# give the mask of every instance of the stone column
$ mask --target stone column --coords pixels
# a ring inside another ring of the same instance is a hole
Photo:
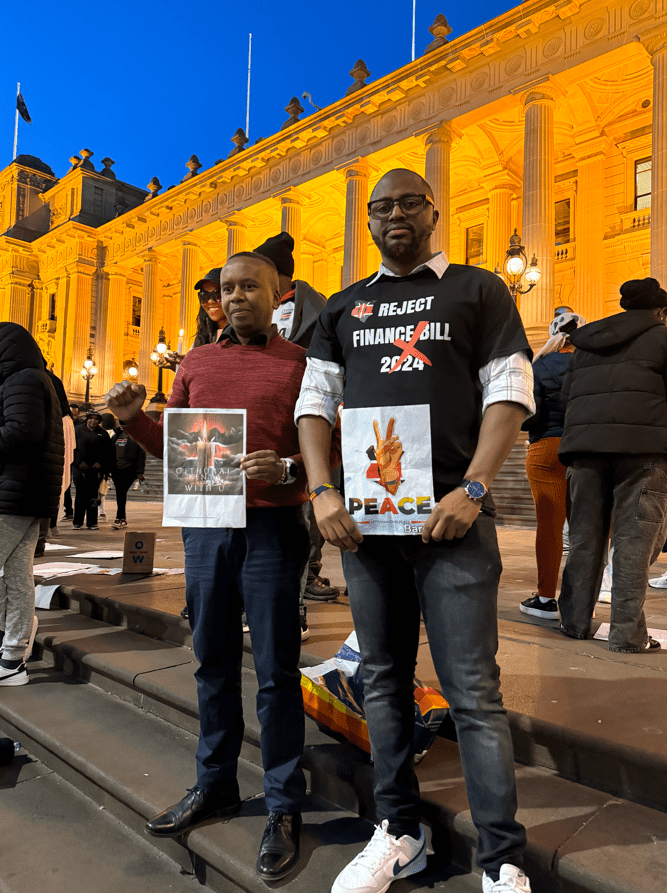
[[[450,185],[451,151],[454,132],[451,122],[445,121],[428,130],[419,132],[426,135],[425,144],[426,148],[425,157],[425,178],[433,190],[435,207],[439,212],[439,219],[431,240],[431,246],[433,251],[443,250],[448,255],[450,250]]]
[[[124,274],[114,268],[108,272],[108,295],[105,325],[103,335],[105,346],[105,357],[104,368],[99,371],[103,378],[102,387],[105,393],[117,382],[121,381],[123,376],[123,346],[125,334],[125,306],[126,278]]]
[[[584,316],[588,322],[604,317],[606,289],[603,236],[605,225],[605,153],[608,143],[603,137],[576,146],[573,152],[578,164],[576,229],[575,286],[572,302],[573,309]]]
[[[194,289],[194,285],[208,270],[201,269],[200,250],[199,245],[190,239],[182,241],[181,276],[179,314],[179,330],[184,329],[183,344],[183,351],[186,352],[191,346],[196,333],[196,321],[200,306],[197,294]],[[178,341],[178,332],[173,333]],[[173,343],[171,347],[177,347]]]
[[[281,230],[289,233],[294,238],[294,248],[293,255],[295,267],[293,279],[298,279],[302,276],[301,263],[301,220],[302,214],[301,209],[303,198],[295,189],[290,188],[274,196],[280,199],[281,207]]]
[[[150,248],[144,255],[140,332],[140,341],[138,362],[139,382],[145,385],[149,395],[155,392],[157,380],[157,370],[149,357],[157,343],[159,332],[157,315],[158,269],[158,258]]]
[[[489,195],[489,212],[487,232],[488,245],[486,250],[487,264],[488,269],[493,271],[497,265],[502,266],[509,244],[509,240],[512,233],[511,217],[512,211],[512,200],[514,189],[512,183],[508,181],[500,181],[492,186]]]
[[[225,220],[227,227],[227,258],[229,259],[233,254],[246,250],[247,228],[247,224],[245,220],[238,216],[234,216]]]
[[[27,281],[22,277],[19,279],[12,275],[8,287],[8,314],[4,318],[8,321],[14,322],[31,331],[31,322],[33,317],[34,287],[32,281]]]
[[[526,297],[520,297],[520,310],[531,346],[541,345],[546,340],[549,324],[553,316],[555,276],[554,252],[555,230],[554,176],[554,114],[557,89],[551,82],[537,84],[524,95],[525,116],[524,135],[523,205],[523,221],[522,242],[525,247],[528,264],[535,253],[542,275],[537,285]]]
[[[69,390],[83,395],[85,391],[85,383],[80,374],[83,363],[86,359],[91,342],[91,305],[93,268],[75,263],[69,270],[69,284],[68,311],[66,320],[68,345],[69,349],[65,351],[65,368],[69,368]],[[93,393],[102,393],[99,381],[100,371],[91,381],[90,385],[91,403]],[[72,339],[69,343],[69,332],[72,332]]]
[[[368,189],[370,170],[369,163],[360,158],[353,163],[337,169],[345,171],[346,185],[345,225],[342,289],[367,276],[367,241],[368,237],[367,220]]]
[[[664,288],[667,284],[667,29],[664,28],[656,33],[651,34],[645,44],[651,56],[653,67],[652,147],[651,231],[651,253],[650,258],[651,276],[657,279]]]

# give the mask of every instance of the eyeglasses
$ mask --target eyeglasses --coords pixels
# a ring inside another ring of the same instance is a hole
[[[220,289],[216,289],[212,291],[207,291],[201,288],[198,293],[199,300],[202,305],[212,301],[216,303],[221,303],[221,294]]]
[[[434,208],[434,203],[429,197],[424,194],[413,194],[401,196],[399,199],[383,199],[372,201],[368,203],[368,214],[374,219],[380,220],[387,219],[392,213],[395,205],[398,204],[404,215],[409,216],[414,216],[420,214],[424,209],[428,201]]]

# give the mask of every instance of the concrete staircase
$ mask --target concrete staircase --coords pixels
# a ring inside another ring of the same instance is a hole
[[[516,442],[496,478],[491,489],[497,509],[497,520],[498,524],[531,527],[536,527],[536,520],[534,504],[525,468],[527,444],[527,436],[526,432],[520,432]]]
[[[194,757],[198,719],[189,625],[172,615],[63,587],[60,609],[39,613],[40,624],[28,686],[0,689],[0,733],[18,738],[35,759],[24,769],[44,778],[41,800],[25,801],[16,814],[11,811],[23,784],[8,799],[0,798],[0,823],[48,813],[62,791],[53,833],[59,847],[69,845],[68,872],[80,885],[71,885],[66,871],[51,889],[76,893],[90,874],[92,838],[100,849],[122,847],[126,857],[113,874],[105,875],[107,852],[100,859],[98,876],[85,887],[89,893],[108,893],[124,871],[147,891],[207,888],[218,891],[267,891],[253,870],[265,821],[258,723],[254,708],[256,683],[247,635],[244,654],[243,684],[246,731],[238,772],[244,808],[228,821],[213,820],[176,840],[150,838],[142,830],[146,819],[180,798],[194,781]],[[647,765],[640,755],[604,753],[598,741],[570,741],[562,729],[530,722],[517,713],[511,715],[516,753],[525,764],[517,766],[520,818],[528,828],[527,870],[535,893],[642,893],[663,890],[667,856],[667,793],[662,782],[667,766]],[[372,831],[372,768],[365,755],[346,743],[336,743],[308,718],[304,763],[309,789],[299,869],[279,886],[289,893],[327,893],[336,874],[366,842]],[[477,836],[469,814],[456,742],[441,736],[418,767],[429,844],[435,851],[424,874],[396,884],[396,893],[426,889],[440,893],[480,893],[482,879],[472,870]],[[554,763],[553,751],[561,753],[576,783],[561,776]],[[618,797],[617,775],[622,775],[624,796],[651,802],[655,809]],[[90,831],[63,836],[71,823],[87,820]],[[0,883],[10,881],[3,856]],[[603,770],[620,762],[623,769],[609,775]],[[29,893],[33,889],[22,881],[15,893]],[[304,651],[302,664],[317,662]],[[129,880],[122,884],[128,893],[135,891]]]

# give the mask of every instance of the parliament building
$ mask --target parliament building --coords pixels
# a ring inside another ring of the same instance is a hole
[[[395,166],[415,170],[431,183],[440,217],[433,247],[445,250],[452,261],[493,269],[502,264],[515,228],[530,260],[534,254],[542,274],[535,288],[516,297],[532,345],[543,343],[555,306],[567,304],[591,321],[619,311],[619,287],[624,280],[651,275],[667,285],[667,0],[528,0],[477,29],[453,39],[444,15],[435,18],[424,54],[377,81],[359,59],[336,103],[308,115],[294,97],[281,130],[250,145],[241,129],[234,133],[230,153],[206,171],[192,155],[182,182],[164,190],[156,176],[145,190],[117,179],[108,156],[95,163],[90,148],[72,157],[70,170],[58,180],[47,162],[22,154],[0,173],[0,319],[15,321],[30,330],[72,399],[83,396],[85,384],[80,371],[90,351],[98,371],[90,386],[95,403],[136,362],[140,380],[154,393],[158,372],[150,358],[162,327],[174,349],[182,328],[185,348],[193,338],[199,304],[193,286],[199,277],[238,250],[250,250],[282,229],[295,238],[295,273],[327,296],[374,271],[380,257],[368,234],[366,202],[378,177]]]

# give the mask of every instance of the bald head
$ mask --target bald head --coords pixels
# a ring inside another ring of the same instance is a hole
[[[432,199],[435,198],[432,189],[426,180],[415,172],[407,169],[393,169],[382,176],[373,189],[370,200],[374,200],[386,197],[385,192],[387,193],[398,185],[400,188],[404,188],[406,192],[412,192],[416,194],[423,193]]]

